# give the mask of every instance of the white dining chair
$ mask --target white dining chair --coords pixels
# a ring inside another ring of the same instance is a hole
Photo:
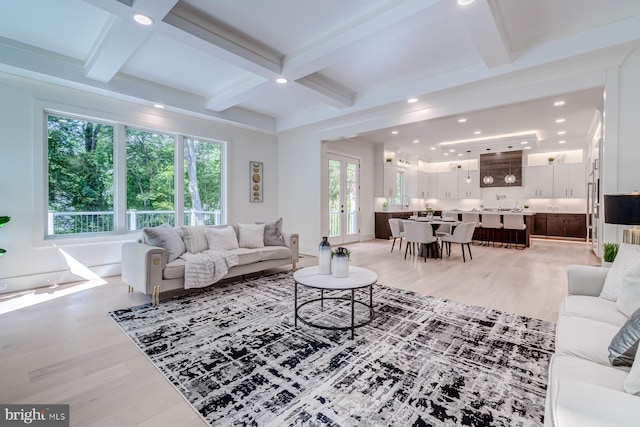
[[[394,238],[391,250],[392,253],[396,242],[396,239],[400,238],[399,249],[401,250],[402,243],[402,239],[406,237],[404,232],[402,220],[398,218],[389,218],[388,220],[391,232],[392,237]]]
[[[476,224],[476,229],[480,229],[482,227],[482,223],[480,221],[480,214],[476,212],[468,212],[466,213],[462,213],[462,222],[465,223],[472,222]],[[480,243],[473,243],[476,245],[482,244]],[[480,235],[482,230],[479,230]]]
[[[492,246],[495,247],[495,231],[503,228],[503,224],[500,220],[500,214],[496,213],[482,213],[482,226],[484,230],[491,231]],[[487,237],[489,233],[487,232],[485,235],[485,246],[488,246],[489,242]],[[502,235],[500,248],[502,247],[504,242],[504,236]]]
[[[429,250],[428,245],[438,244],[437,238],[434,234],[431,224],[427,222],[422,222],[406,220],[403,223],[405,234],[406,243],[405,254],[405,260],[410,246],[412,247],[412,253],[415,255],[419,255],[414,245],[418,244],[418,248],[422,244],[422,254],[426,260]]]
[[[524,214],[505,214],[503,218],[503,226],[505,231],[508,231],[508,241],[507,248],[511,248],[512,241],[515,241],[515,248],[518,249],[518,231],[522,231],[526,230],[526,225],[524,222]],[[526,243],[525,244],[519,249],[525,249]],[[513,232],[514,238],[511,237]]]
[[[442,236],[441,241],[442,241],[441,258],[444,251],[444,248],[446,244],[448,256],[451,256],[451,243],[457,243],[461,244],[463,260],[463,262],[466,262],[465,253],[465,246],[466,244],[469,254],[471,260],[472,256],[470,246],[476,226],[475,222],[460,223],[453,231],[453,234]]]

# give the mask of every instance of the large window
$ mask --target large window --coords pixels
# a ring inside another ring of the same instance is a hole
[[[174,213],[174,152],[175,140],[174,136],[127,128],[126,135],[127,169],[127,209],[128,215],[127,230],[136,230],[151,226],[156,226],[166,222],[175,226]]]
[[[47,226],[49,235],[55,235],[79,233],[109,232],[114,230],[113,216],[114,212],[114,180],[113,173],[114,131],[113,126],[88,121],[49,115],[47,120],[48,130],[48,217]]]
[[[48,193],[47,236],[105,233],[119,233],[167,223],[172,225],[221,224],[224,220],[222,201],[223,187],[223,143],[177,135],[127,127],[121,124],[113,124],[49,114],[47,118],[47,167]],[[184,150],[175,150],[178,144],[184,144]]]
[[[212,225],[221,223],[221,187],[222,176],[221,159],[221,145],[213,142],[184,138],[184,177],[185,211],[184,224],[189,225]]]

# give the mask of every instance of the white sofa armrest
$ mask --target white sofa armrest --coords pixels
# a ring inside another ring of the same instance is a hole
[[[597,266],[575,265],[570,265],[567,267],[568,289],[569,295],[599,296],[602,290],[609,268]]]
[[[122,247],[122,252],[121,269],[123,282],[131,286],[136,290],[149,295],[153,295],[153,285],[158,285],[162,282],[163,274],[163,270],[166,264],[167,255],[165,249],[137,242],[125,242]]]
[[[291,233],[283,232],[284,241],[286,247],[290,248],[292,252],[292,262],[295,264],[299,259],[299,235],[296,233]]]
[[[549,425],[556,427],[572,426],[589,427],[601,427],[608,426],[625,427],[637,426],[640,419],[640,397],[619,391],[576,380],[565,378],[559,378],[557,384],[557,391],[551,403],[551,411],[552,419]]]

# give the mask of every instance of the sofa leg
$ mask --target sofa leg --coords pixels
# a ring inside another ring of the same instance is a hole
[[[134,288],[130,285],[128,285],[128,293],[132,293],[134,292]]]
[[[152,306],[156,307],[159,305],[159,301],[160,287],[159,285],[155,286],[154,285],[152,296]]]
[[[295,261],[291,264],[293,265],[292,270],[294,273],[296,270],[296,263]]]

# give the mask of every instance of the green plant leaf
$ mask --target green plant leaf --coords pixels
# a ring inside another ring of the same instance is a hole
[[[8,216],[0,216],[0,227],[4,226],[5,224],[9,222],[11,218]]]

